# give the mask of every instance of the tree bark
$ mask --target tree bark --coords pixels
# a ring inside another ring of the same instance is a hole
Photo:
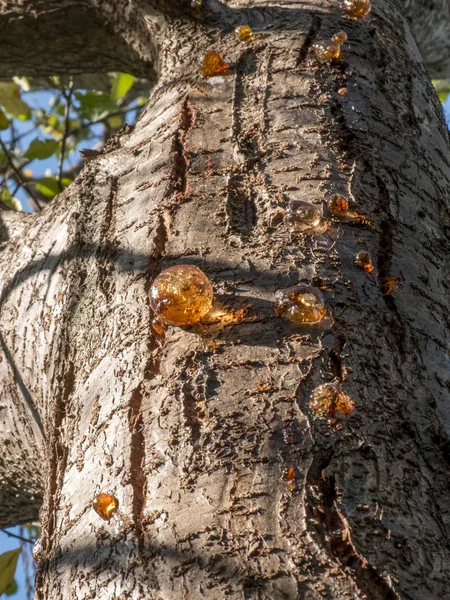
[[[110,144],[110,152],[90,163],[53,205],[11,231],[0,258],[4,275],[0,319],[3,340],[2,383],[11,414],[19,405],[31,424],[33,453],[38,457],[39,419],[44,424],[46,465],[37,586],[37,598],[235,599],[445,599],[449,584],[449,461],[448,310],[449,144],[443,114],[398,1],[389,0],[374,7],[370,21],[350,22],[324,0],[312,5],[295,1],[268,8],[248,0],[219,9],[210,1],[199,20],[174,17],[170,1],[165,15],[145,14],[158,49],[159,81],[135,130]],[[212,316],[198,327],[168,328],[161,337],[153,330],[147,290],[159,271],[177,264],[196,264],[213,282],[216,300]],[[325,218],[314,232],[293,235],[278,218],[290,199],[318,202],[329,193],[345,193],[359,217]],[[323,289],[328,314],[318,326],[297,326],[274,315],[274,291],[305,281]],[[308,403],[315,388],[328,381],[337,381],[355,402],[355,411],[342,423],[316,417]],[[96,515],[91,504],[98,492],[112,492],[135,527],[118,533]],[[313,40],[329,37],[342,28],[349,36],[340,61],[318,64],[309,51]],[[212,48],[236,64],[229,76],[201,80],[198,59]],[[249,48],[238,45],[232,27],[245,22],[261,35]],[[375,268],[371,275],[355,268],[354,255],[365,248],[371,253]],[[30,488],[37,458],[30,473],[22,475]],[[282,476],[291,466],[296,476],[289,482]]]

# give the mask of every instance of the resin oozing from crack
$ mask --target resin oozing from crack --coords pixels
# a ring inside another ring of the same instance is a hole
[[[212,77],[224,74],[229,70],[230,66],[223,58],[221,54],[215,51],[210,51],[204,55],[200,71],[204,77]]]
[[[322,294],[319,289],[306,285],[300,285],[284,290],[278,290],[275,294],[276,303],[275,301],[277,315],[288,319],[296,323],[303,324],[312,324],[319,323],[326,313],[325,302]]]
[[[342,415],[348,415],[352,413],[354,409],[354,403],[350,396],[345,393],[339,383],[328,383],[317,387],[312,393],[310,398],[309,405],[312,412],[316,415],[322,417],[334,418],[339,413]]]
[[[319,40],[311,45],[311,52],[313,52],[317,60],[324,62],[339,58],[341,53],[341,46],[347,39],[347,35],[343,30],[333,35],[331,40]]]
[[[150,306],[159,322],[164,322],[176,326],[187,326],[197,323],[211,310],[214,297],[211,283],[205,274],[197,267],[193,265],[177,265],[163,271],[153,282],[150,289]]]

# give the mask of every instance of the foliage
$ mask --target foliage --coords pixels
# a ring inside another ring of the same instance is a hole
[[[450,81],[448,80],[433,80],[433,84],[435,88],[438,95],[440,101],[443,103],[446,101],[450,93]]]
[[[148,83],[124,72],[106,75],[91,76],[35,78],[15,77],[12,81],[0,82],[0,202],[15,210],[22,210],[22,205],[29,210],[38,210],[70,184],[81,167],[78,150],[83,147],[101,146],[109,135],[124,125],[125,119],[134,122],[148,95]]]
[[[19,556],[21,552],[21,548],[16,548],[18,549],[8,551],[0,555],[0,594],[6,593],[9,595],[13,586],[16,567]]]

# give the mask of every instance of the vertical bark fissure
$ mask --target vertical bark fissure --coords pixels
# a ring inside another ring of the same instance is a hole
[[[130,469],[131,483],[133,491],[132,508],[138,542],[138,547],[141,552],[143,550],[145,541],[144,531],[142,523],[146,500],[147,492],[147,476],[145,471],[146,453],[144,429],[144,423],[142,411],[142,382],[132,391],[129,408],[129,425],[131,437],[130,444]]]
[[[315,38],[321,27],[322,19],[317,15],[313,15],[311,21],[310,28],[304,40],[299,52],[297,63],[299,65],[306,60],[310,49]]]
[[[396,340],[402,357],[405,357],[406,351],[405,345],[406,333],[405,326],[396,304],[395,300],[392,294],[395,288],[399,284],[396,277],[392,275],[391,270],[393,247],[393,242],[395,235],[395,222],[391,212],[391,201],[389,191],[381,177],[377,176],[376,181],[378,189],[378,204],[381,215],[379,243],[377,259],[377,275],[379,287],[385,303],[387,307],[392,314],[392,320],[390,326],[391,333]]]

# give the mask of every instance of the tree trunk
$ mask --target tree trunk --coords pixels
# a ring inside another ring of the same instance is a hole
[[[250,0],[227,7],[210,2],[197,20],[170,15],[174,2],[161,3],[165,13],[145,15],[158,49],[160,79],[134,132],[119,137],[107,153],[87,163],[79,178],[46,210],[12,227],[2,249],[2,389],[15,430],[10,462],[25,482],[20,489],[39,488],[39,419],[46,435],[42,447],[46,462],[36,598],[48,600],[64,598],[203,599],[436,599],[448,597],[450,413],[448,375],[448,192],[450,181],[448,136],[441,109],[398,1],[376,4],[369,19],[353,23],[324,0],[311,4],[288,2],[266,8]],[[161,337],[153,328],[147,290],[159,271],[177,264],[197,264],[214,283],[216,303],[206,323],[189,328],[168,327]],[[275,315],[274,291],[305,281],[323,289],[328,314],[319,325],[296,325]],[[313,201],[321,207],[326,194],[340,192],[350,199],[352,217],[324,218],[314,231],[295,235],[279,217],[291,199]],[[326,382],[337,382],[355,403],[355,411],[343,421],[317,417],[309,402],[316,388]],[[91,502],[100,491],[113,493],[135,526],[119,533],[94,512]],[[327,38],[342,28],[349,34],[340,60],[320,65],[309,52],[313,40]],[[214,48],[236,65],[228,76],[202,80],[197,69],[201,56]],[[233,34],[234,25],[247,23],[261,35],[249,46],[240,46]],[[370,275],[354,265],[356,252],[369,250],[375,267]],[[30,443],[21,447],[17,438],[26,414]],[[18,459],[17,449],[33,458]]]

